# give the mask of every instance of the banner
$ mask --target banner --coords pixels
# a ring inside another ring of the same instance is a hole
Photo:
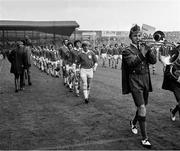
[[[102,31],[102,37],[115,37],[116,35],[116,31]]]
[[[96,36],[96,32],[82,32],[82,36]]]
[[[153,39],[153,35],[156,29],[155,28],[155,27],[145,24],[143,24],[142,27],[142,32],[143,36],[142,34],[143,38],[148,39]]]

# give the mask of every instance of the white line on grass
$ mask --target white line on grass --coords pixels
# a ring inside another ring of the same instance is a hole
[[[37,149],[40,150],[54,150],[67,149],[77,147],[83,146],[94,145],[96,144],[97,145],[105,144],[115,142],[122,141],[122,137],[121,139],[119,138],[117,139],[103,140],[99,140],[95,141],[87,142],[76,144],[71,144],[62,146],[60,145],[61,146],[49,147]]]

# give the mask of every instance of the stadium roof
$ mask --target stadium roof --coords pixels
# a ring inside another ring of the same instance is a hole
[[[7,30],[24,31],[38,31],[47,33],[51,33],[56,34],[70,36],[75,29],[76,28],[80,27],[79,26],[76,21],[16,21],[4,20],[0,20],[0,30]]]

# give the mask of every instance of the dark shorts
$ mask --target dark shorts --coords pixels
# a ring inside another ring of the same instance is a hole
[[[129,80],[131,92],[132,94],[132,96],[136,106],[138,107],[144,104],[145,105],[149,104],[148,103],[149,89],[149,75],[147,74],[130,74]]]

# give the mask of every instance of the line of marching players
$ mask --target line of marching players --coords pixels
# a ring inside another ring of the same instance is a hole
[[[62,49],[56,49],[55,46],[51,45],[48,46],[42,46],[34,47],[32,50],[34,62],[34,66],[35,65],[41,70],[52,76],[56,77],[60,77],[61,76],[60,67],[62,67],[62,53],[59,51]],[[94,52],[97,58],[98,59],[102,59],[102,67],[106,67],[106,63],[108,60],[109,67],[116,69],[120,60],[122,60],[122,51],[124,47],[124,46],[122,43],[119,47],[118,44],[112,45],[108,45],[102,44],[104,45],[100,48],[99,49],[96,45],[93,49],[89,49],[92,50]],[[82,49],[81,46],[81,42],[82,41],[78,40],[74,42],[74,50],[76,50],[78,51]],[[62,45],[66,45],[68,44],[64,44]]]
[[[54,45],[48,48],[49,47],[34,47],[32,50],[32,56],[34,65],[36,66],[42,71],[54,77],[58,77],[62,76],[64,85],[64,86],[68,87],[70,92],[74,92],[76,96],[79,96],[80,92],[80,88],[81,82],[82,80],[82,86],[85,103],[89,103],[89,98],[90,90],[94,72],[95,72],[98,65],[98,54],[95,50],[93,51],[89,49],[89,45],[91,45],[87,42],[83,42],[82,44],[80,40],[75,40],[73,44],[69,40],[65,39],[62,44],[62,45],[59,49],[55,49]]]

